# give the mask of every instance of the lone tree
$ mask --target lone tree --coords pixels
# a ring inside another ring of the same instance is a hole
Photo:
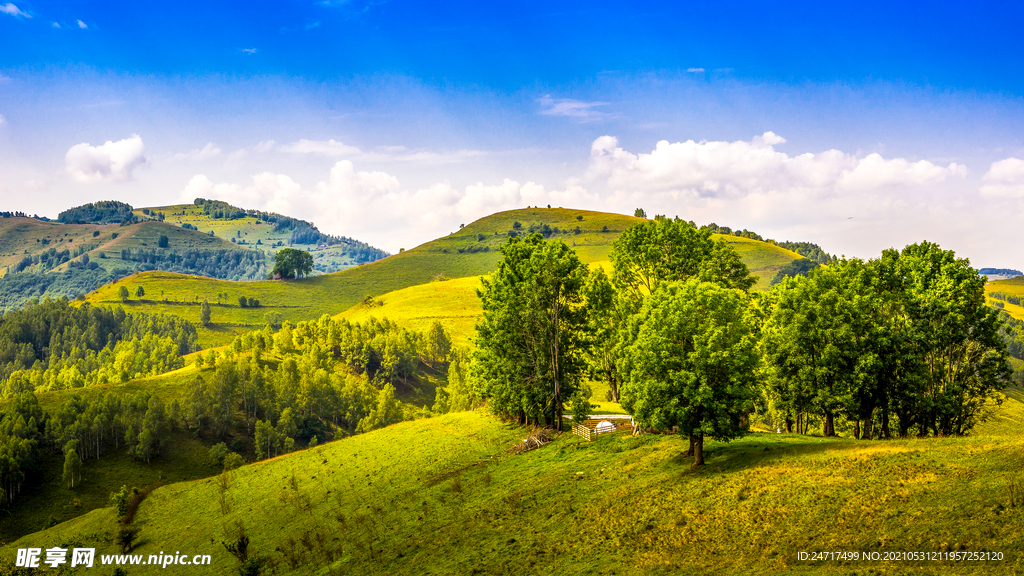
[[[281,278],[294,278],[308,275],[313,269],[313,256],[306,251],[289,248],[284,248],[275,255],[275,266],[270,275],[275,276],[279,274]]]
[[[144,286],[139,285],[136,290],[135,293],[136,298],[140,298],[140,299],[145,295],[145,291],[143,287]]]
[[[689,437],[690,445],[687,455],[694,457],[693,467],[704,465],[703,444],[705,437],[727,440],[740,436],[746,431],[746,416],[752,411],[759,361],[756,332],[748,313],[749,298],[743,291],[693,279],[683,283],[672,283],[661,286],[645,302],[640,312],[631,318],[626,330],[631,333],[622,357],[622,369],[627,376],[621,384],[622,404],[641,425],[662,428],[678,426],[681,433]]]
[[[211,320],[211,309],[208,301],[204,300],[201,306],[201,314],[200,318],[201,322],[204,326],[210,324]]]
[[[533,233],[524,238],[511,237],[500,249],[503,257],[491,279],[483,279],[483,289],[477,292],[482,301],[483,317],[477,326],[477,350],[473,352],[472,370],[477,376],[480,396],[488,398],[491,410],[525,423],[545,421],[562,430],[563,405],[578,388],[586,368],[584,358],[587,311],[582,291],[588,270],[573,250],[561,241],[545,242],[540,234]]]
[[[158,244],[159,248],[168,248],[169,244],[169,240],[167,236],[162,234],[161,234],[158,239]]]
[[[130,295],[129,291],[126,286],[121,286],[118,291],[118,295],[121,301],[125,302],[129,299]]]

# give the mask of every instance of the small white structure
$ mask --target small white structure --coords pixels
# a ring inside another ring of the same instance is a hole
[[[598,434],[612,432],[616,430],[616,426],[607,420],[603,420],[597,424],[594,429],[594,432]]]

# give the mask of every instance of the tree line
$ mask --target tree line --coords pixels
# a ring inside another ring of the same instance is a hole
[[[31,303],[22,309],[0,315],[0,392],[5,399],[26,391],[42,391],[80,387],[109,382],[122,382],[133,378],[158,374],[184,366],[182,356],[198,349],[196,329],[192,324],[175,316],[159,314],[126,313],[121,308],[95,307],[88,304],[73,307],[65,300]]]
[[[729,439],[744,433],[755,419],[769,426],[808,433],[814,427],[827,437],[843,433],[859,438],[966,434],[981,420],[1011,376],[999,313],[985,304],[984,281],[966,260],[928,241],[886,252],[874,260],[840,259],[778,283],[767,294],[750,293],[754,279],[731,246],[691,223],[660,216],[624,231],[611,248],[612,276],[599,269],[589,270],[564,242],[545,242],[540,234],[510,239],[501,247],[502,261],[480,291],[483,310],[469,369],[474,391],[495,412],[521,422],[561,426],[564,408],[581,418],[588,413],[586,379],[606,379],[613,395],[642,427],[677,428],[690,439],[689,454],[701,465],[704,437]]]
[[[139,220],[134,214],[132,205],[117,201],[99,201],[101,202],[90,203],[60,212],[57,219],[59,223],[76,224],[97,224],[130,223]]]

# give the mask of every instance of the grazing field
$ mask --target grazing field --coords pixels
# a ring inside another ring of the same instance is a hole
[[[418,331],[427,332],[435,320],[440,322],[451,337],[454,344],[461,346],[469,345],[475,330],[475,325],[482,311],[479,297],[475,293],[481,287],[480,276],[431,282],[387,293],[370,301],[358,304],[335,316],[353,322],[362,322],[372,317],[380,319],[387,318]]]
[[[474,222],[452,234],[378,261],[330,274],[289,281],[234,282],[162,272],[141,273],[100,288],[86,296],[91,303],[120,304],[117,294],[120,285],[127,285],[132,295],[137,286],[143,286],[146,296],[142,299],[129,298],[125,306],[133,310],[176,314],[198,323],[201,303],[206,299],[212,306],[211,325],[200,330],[200,344],[205,347],[227,344],[237,333],[264,326],[267,312],[279,313],[284,320],[297,321],[345,313],[369,296],[381,298],[388,309],[384,314],[397,320],[401,318],[429,325],[430,314],[452,314],[454,328],[472,327],[468,314],[474,307],[467,288],[475,279],[429,289],[431,281],[477,277],[494,270],[500,255],[497,249],[520,222],[519,231],[528,232],[531,226],[541,231],[544,224],[552,228],[552,236],[574,246],[584,262],[606,266],[611,244],[622,230],[642,220],[631,216],[567,209],[523,209],[497,213]],[[769,280],[781,266],[797,258],[796,254],[766,243],[732,236],[717,236],[733,244],[751,269],[760,279],[755,288],[767,288]],[[430,291],[450,289],[454,292],[449,311],[433,309],[424,299]],[[237,301],[239,296],[253,297],[260,301],[260,308],[241,308]],[[425,284],[421,290],[394,296],[387,293]],[[427,303],[427,312],[422,314],[415,307]],[[358,317],[359,309],[351,312]]]
[[[59,251],[68,250],[73,254],[80,250],[76,258],[87,253],[91,262],[108,271],[123,267],[132,267],[136,263],[120,260],[121,250],[158,249],[159,236],[164,235],[168,237],[167,251],[194,249],[222,249],[243,250],[243,248],[217,237],[177,227],[170,224],[150,221],[124,226],[117,224],[64,224],[56,222],[47,222],[31,218],[12,217],[0,219],[0,264],[3,268],[14,266],[26,256],[36,256],[52,249]],[[62,271],[68,269],[66,263],[56,267],[52,271]]]
[[[997,292],[1021,298],[1024,298],[1024,276],[1019,276],[1015,278],[990,282],[986,286],[986,294]],[[989,297],[988,302],[991,304],[995,302],[1002,304],[1003,309],[1013,317],[1019,320],[1024,320],[1024,307],[1014,304],[997,300]]]
[[[497,574],[520,573],[597,574],[852,574],[905,573],[1012,574],[1024,568],[1020,461],[1024,437],[999,428],[974,437],[870,441],[756,433],[730,443],[709,442],[705,469],[690,471],[683,439],[674,435],[606,436],[590,443],[566,433],[545,447],[515,456],[506,450],[529,433],[475,411],[400,424],[238,469],[223,482],[216,478],[177,483],[156,489],[141,505],[134,524],[142,530],[135,553],[146,555],[172,550],[213,556],[211,567],[168,567],[166,573],[225,574],[239,564],[222,546],[242,525],[251,539],[250,554],[269,556],[279,574],[336,573],[385,574]],[[107,507],[9,544],[0,554],[12,560],[15,548],[77,541],[99,546],[98,553],[115,553],[109,538],[116,524],[112,509]],[[800,562],[797,552],[822,550],[869,552],[908,551],[991,551],[1004,553],[1004,562]],[[1020,403],[1011,399],[1003,407],[1020,416]]]

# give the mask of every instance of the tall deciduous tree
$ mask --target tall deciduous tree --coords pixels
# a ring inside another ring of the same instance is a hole
[[[749,316],[749,297],[741,290],[725,288],[714,283],[692,279],[686,282],[662,284],[648,297],[640,311],[629,320],[627,345],[622,356],[622,371],[627,375],[622,384],[622,404],[642,426],[665,428],[676,426],[691,440],[688,455],[694,456],[693,466],[703,465],[703,442],[705,437],[729,440],[743,434],[746,429],[746,417],[753,409],[759,359],[756,334]]]
[[[313,265],[313,256],[306,251],[289,248],[284,248],[275,254],[275,266],[271,274],[276,276],[278,273],[283,278],[294,278],[307,275],[312,271]]]
[[[205,299],[201,306],[200,320],[203,325],[208,325],[211,321],[211,309],[209,304]]]
[[[750,276],[749,271],[734,249],[723,241],[714,241],[709,230],[697,228],[689,222],[659,216],[625,230],[613,244],[610,256],[614,269],[613,280],[618,288],[636,301],[653,292],[660,282],[685,280],[693,277],[727,287],[748,290],[758,279]]]
[[[478,293],[482,300],[483,316],[478,325],[477,348],[473,355],[473,368],[480,395],[488,399],[492,410],[524,422],[549,422],[562,429],[563,404],[576,389],[585,369],[584,354],[587,317],[583,291],[587,270],[574,251],[562,242],[545,242],[540,234],[531,234],[524,238],[511,238],[501,247],[502,258],[495,273],[488,279],[483,279],[483,288]]]

